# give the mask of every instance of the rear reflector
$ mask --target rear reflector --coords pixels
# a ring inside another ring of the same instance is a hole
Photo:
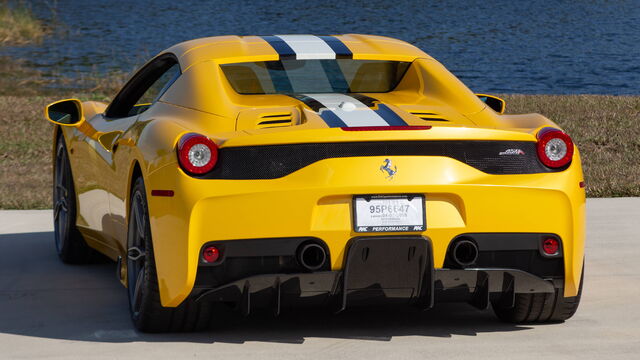
[[[585,188],[586,187],[586,183],[583,181],[582,180],[579,184],[580,189],[581,188]]]
[[[543,242],[543,250],[546,255],[557,255],[559,251],[559,242],[557,239],[553,238],[545,238]]]
[[[347,131],[378,131],[399,130],[427,130],[432,128],[432,126],[364,126],[362,127],[341,127],[342,130]]]
[[[202,256],[203,260],[207,263],[212,263],[216,262],[219,258],[220,256],[220,252],[217,247],[213,246],[209,246],[204,249],[203,252]]]
[[[152,196],[169,197],[173,197],[174,195],[174,191],[172,190],[152,190],[151,193]]]

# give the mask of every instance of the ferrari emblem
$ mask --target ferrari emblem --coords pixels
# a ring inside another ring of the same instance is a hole
[[[390,180],[394,178],[393,177],[397,172],[397,166],[393,165],[390,159],[385,159],[383,163],[384,164],[380,166],[380,171],[384,172],[388,173],[387,174],[386,178]]]

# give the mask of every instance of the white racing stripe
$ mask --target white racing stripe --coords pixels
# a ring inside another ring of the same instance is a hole
[[[363,103],[356,99],[350,96],[342,94],[303,94],[318,101],[337,116],[349,127],[376,126],[389,126],[389,123]]]
[[[334,51],[325,41],[318,37],[313,35],[274,35],[276,36],[284,41],[296,54],[296,59],[302,60],[311,59],[336,59],[336,54]]]

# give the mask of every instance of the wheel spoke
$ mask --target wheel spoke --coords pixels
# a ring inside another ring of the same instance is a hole
[[[62,176],[63,168],[62,170],[63,161],[63,157],[61,153],[60,151],[57,157],[55,173],[56,180],[56,184],[57,186],[62,184]]]
[[[54,218],[56,221],[59,217],[61,211],[65,211],[63,212],[66,213],[68,212],[68,209],[66,205],[66,201],[63,199],[56,201],[56,203],[54,209]]]
[[[62,192],[62,197],[67,198],[68,196],[68,192],[66,188],[63,184],[56,184],[56,189],[60,192]]]
[[[134,311],[139,308],[139,305],[141,301],[142,295],[142,284],[144,276],[144,268],[141,268],[136,279],[135,290],[134,290],[132,306],[134,310]]]
[[[142,205],[141,200],[139,195],[136,195],[134,199],[135,203],[133,208],[134,212],[134,216],[136,224],[136,229],[140,238],[144,238],[145,234],[145,228],[143,218],[144,214]]]

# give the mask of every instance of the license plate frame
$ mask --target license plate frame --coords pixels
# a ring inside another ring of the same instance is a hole
[[[405,232],[422,232],[426,230],[426,197],[422,194],[394,194],[392,195],[354,195],[352,199],[352,212],[353,228],[355,232],[362,233],[382,233]],[[408,219],[404,221],[397,216],[390,215],[385,219],[378,217],[380,223],[375,224],[371,215],[368,219],[366,215],[376,214],[382,216],[385,209],[381,206],[405,206],[408,205],[407,214]],[[357,211],[362,208],[366,206],[371,210],[370,206],[380,206],[372,210],[375,212],[367,214]],[[377,214],[375,210],[381,210]],[[418,213],[414,212],[419,209]]]

